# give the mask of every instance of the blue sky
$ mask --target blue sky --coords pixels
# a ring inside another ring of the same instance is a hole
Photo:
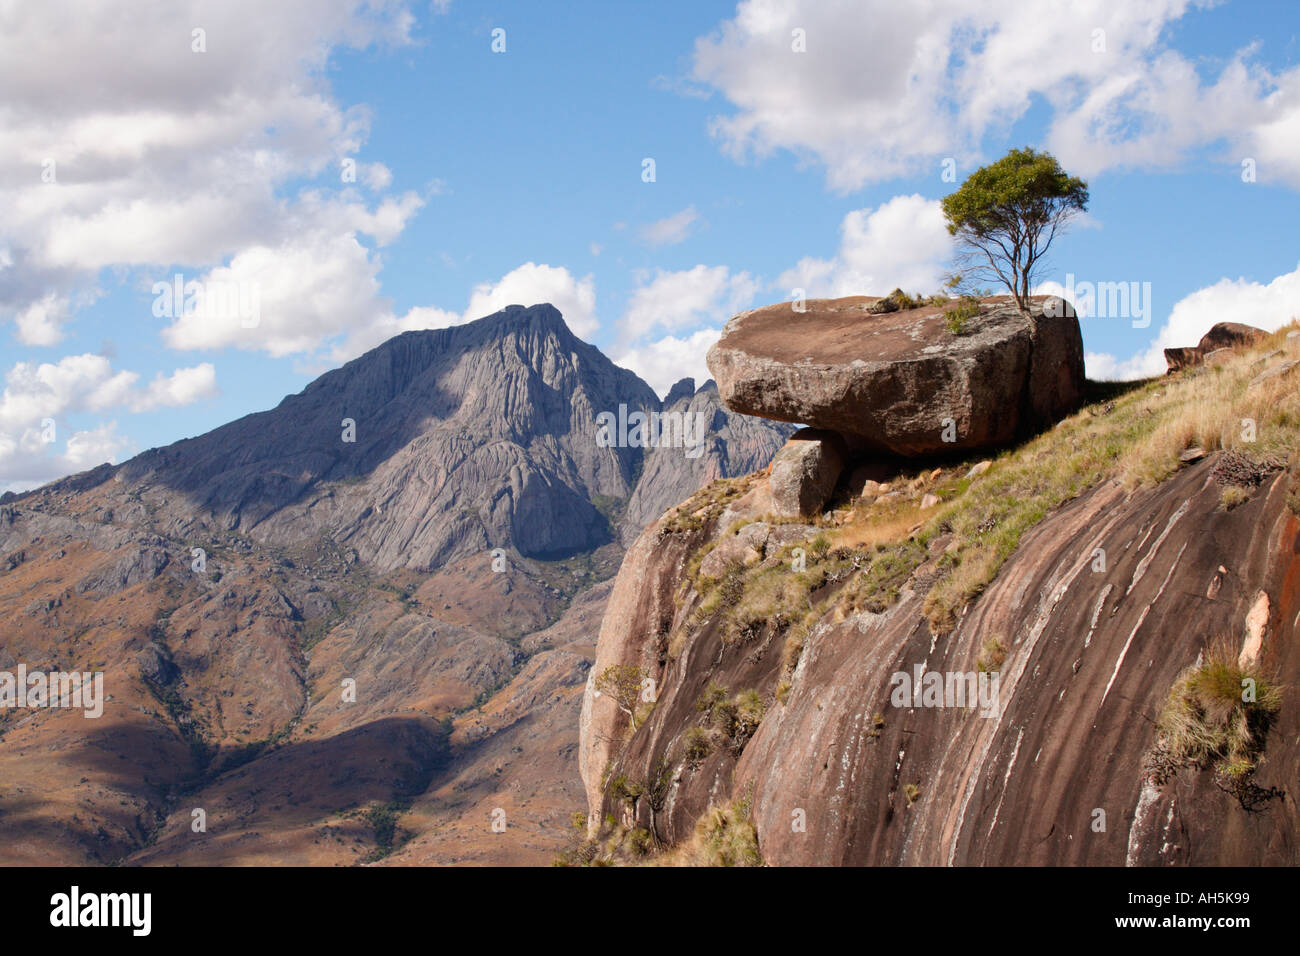
[[[1209,5],[1173,0],[1034,3],[1035,21],[1014,0],[935,0],[926,8],[865,0],[761,0],[654,4],[190,2],[141,13],[135,4],[28,3],[0,31],[0,200],[10,212],[0,224],[0,487],[20,488],[201,432],[277,402],[321,373],[402,330],[465,322],[513,302],[555,301],[577,332],[663,391],[680,375],[705,376],[703,353],[733,312],[793,296],[935,290],[952,253],[936,202],[979,165],[1020,144],[1049,149],[1091,184],[1091,210],[1057,245],[1043,281],[1129,282],[1150,290],[1149,326],[1132,314],[1082,319],[1090,375],[1128,377],[1159,372],[1163,345],[1191,344],[1216,320],[1276,327],[1300,312],[1300,6],[1282,0]],[[154,284],[178,274],[207,288],[256,289],[260,321],[247,328],[232,313],[156,314]]]

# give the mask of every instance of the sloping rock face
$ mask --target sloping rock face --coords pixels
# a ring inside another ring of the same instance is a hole
[[[763,637],[727,642],[714,619],[698,620],[695,593],[678,594],[692,553],[768,509],[763,481],[696,530],[667,520],[649,528],[627,554],[602,627],[593,674],[612,664],[641,665],[659,688],[655,708],[630,738],[620,711],[588,690],[583,709],[583,768],[593,821],[613,813],[671,843],[687,839],[704,810],[729,800],[749,798],[764,862],[777,865],[1235,864],[1295,866],[1300,860],[1295,789],[1300,773],[1300,711],[1288,703],[1270,733],[1256,782],[1281,794],[1250,811],[1216,786],[1212,771],[1185,768],[1159,789],[1144,783],[1143,758],[1155,740],[1155,717],[1179,672],[1196,660],[1208,635],[1241,633],[1248,621],[1264,636],[1250,646],[1289,688],[1300,680],[1300,646],[1293,634],[1300,603],[1300,522],[1286,505],[1288,477],[1275,474],[1246,505],[1224,512],[1211,456],[1156,487],[1129,495],[1113,482],[1091,489],[1035,525],[992,583],[941,640],[932,637],[921,610],[926,584],[919,568],[887,611],[823,617],[812,629],[788,685],[780,690],[782,641]],[[924,671],[974,673],[986,642],[996,635],[1007,641],[997,706],[987,717],[965,707],[893,706],[893,674]],[[743,750],[720,748],[694,763],[682,759],[684,733],[701,721],[696,705],[711,684],[754,690],[773,703]],[[619,776],[648,785],[632,806],[606,796],[601,782]],[[1109,557],[1098,571],[1096,548]]]
[[[915,456],[1000,445],[1054,423],[1081,403],[1085,378],[1081,334],[1073,309],[1047,297],[1034,297],[1030,314],[1022,314],[1006,296],[983,299],[981,315],[969,322],[969,331],[959,336],[947,330],[943,307],[931,306],[879,315],[868,313],[877,299],[866,296],[806,302],[806,312],[795,312],[790,302],[739,314],[729,321],[707,359],[725,405],[733,411],[838,431],[860,450]]]
[[[1251,345],[1268,335],[1264,330],[1240,323],[1226,322],[1215,324],[1200,340],[1196,347],[1165,348],[1164,352],[1169,373],[1204,363],[1210,354],[1225,349],[1231,349]]]

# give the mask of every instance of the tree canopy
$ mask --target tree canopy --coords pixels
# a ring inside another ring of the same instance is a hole
[[[1087,208],[1089,193],[1086,181],[1067,174],[1053,155],[1028,148],[1011,150],[1005,157],[972,173],[957,190],[941,200],[949,232],[960,241],[959,266],[968,278],[982,278],[1005,285],[1022,309],[1027,309],[1030,289],[1047,252],[1058,232],[1070,219]]]

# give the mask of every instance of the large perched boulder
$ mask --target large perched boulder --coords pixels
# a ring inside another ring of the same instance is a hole
[[[776,512],[785,516],[809,516],[817,513],[831,495],[844,468],[846,458],[844,441],[838,434],[811,428],[797,430],[777,453],[772,462],[768,482]]]
[[[734,411],[836,431],[848,439],[851,453],[882,452],[912,456],[1001,445],[1049,425],[1076,408],[1083,398],[1084,366],[1081,333],[1072,307],[1053,297],[1034,297],[1028,314],[1021,312],[1006,295],[981,300],[981,311],[959,335],[949,329],[944,306],[933,305],[872,315],[875,297],[807,301],[803,312],[786,303],[745,312],[731,319],[707,359],[725,405]]]
[[[1227,350],[1253,345],[1269,334],[1264,330],[1241,323],[1223,322],[1214,325],[1200,340],[1196,347],[1165,348],[1164,353],[1168,368],[1167,373],[1206,363],[1210,356],[1217,352],[1220,360],[1230,354]]]

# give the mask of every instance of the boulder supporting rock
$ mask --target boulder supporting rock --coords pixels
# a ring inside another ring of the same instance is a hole
[[[784,516],[810,516],[816,514],[830,497],[848,459],[845,444],[841,436],[831,431],[805,428],[796,431],[773,459],[768,480],[776,512]]]

